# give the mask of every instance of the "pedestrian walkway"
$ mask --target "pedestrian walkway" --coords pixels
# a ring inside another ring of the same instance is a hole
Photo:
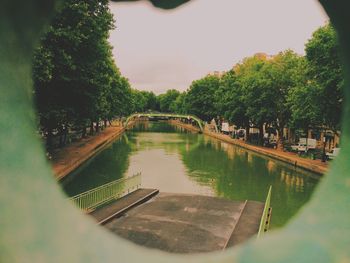
[[[51,159],[54,175],[59,180],[66,176],[78,167],[87,160],[93,156],[125,131],[122,126],[110,126],[105,129],[98,134],[94,136],[90,136],[79,141],[70,144],[63,148],[56,150],[52,155],[52,161]]]

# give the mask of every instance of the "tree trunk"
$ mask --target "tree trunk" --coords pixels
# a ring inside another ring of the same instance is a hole
[[[97,121],[95,127],[96,133],[99,133],[100,130],[99,121]]]
[[[84,125],[81,132],[82,132],[81,138],[82,136],[82,138],[86,138],[87,130],[86,126]]]
[[[105,118],[104,123],[104,127],[107,128],[107,120]]]
[[[264,132],[263,125],[260,125],[259,128],[259,145],[263,145],[264,137]]]
[[[250,129],[250,126],[248,125],[246,126],[245,141],[248,142],[250,141],[249,131]]]
[[[283,128],[279,127],[278,130],[278,138],[277,145],[277,149],[283,151],[284,147],[283,136]]]
[[[63,131],[63,126],[60,126],[59,129],[59,147],[63,147],[63,135],[64,129]]]
[[[308,151],[308,139],[309,133],[309,129],[307,126],[306,131],[306,154]]]
[[[68,130],[68,125],[65,125],[64,129],[63,144],[64,145],[68,144],[67,143],[67,137],[69,129]]]
[[[93,136],[94,134],[94,125],[93,121],[91,121],[90,126],[90,135]]]

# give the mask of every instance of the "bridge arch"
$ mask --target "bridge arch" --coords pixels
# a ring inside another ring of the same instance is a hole
[[[162,117],[169,118],[194,120],[198,125],[202,133],[204,130],[203,121],[199,118],[195,116],[191,115],[176,114],[166,113],[136,113],[131,115],[130,115],[123,124],[124,127],[127,127],[129,122],[133,119],[135,118],[146,117],[150,118],[155,117]]]

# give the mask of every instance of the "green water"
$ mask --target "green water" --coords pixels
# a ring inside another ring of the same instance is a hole
[[[114,180],[142,172],[142,188],[156,188],[163,192],[188,193],[222,197],[234,200],[250,200],[265,201],[269,185],[273,189],[271,202],[273,208],[272,227],[278,227],[283,225],[309,200],[320,179],[319,176],[280,162],[265,157],[206,136],[191,133],[165,123],[158,122],[154,123],[143,123],[138,125],[124,135],[109,147],[72,174],[62,181],[62,186],[69,197]]]

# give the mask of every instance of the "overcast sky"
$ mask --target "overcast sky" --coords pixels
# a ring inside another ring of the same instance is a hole
[[[289,48],[300,54],[304,54],[304,45],[316,29],[325,24],[328,18],[316,0],[192,0],[191,2],[177,9],[169,11],[164,11],[154,8],[147,2],[142,1],[133,3],[111,3],[110,7],[116,19],[116,29],[111,33],[110,41],[114,48],[113,52],[117,64],[123,75],[127,77],[135,89],[153,91],[158,94],[173,88],[182,91],[187,89],[192,81],[200,78],[214,71],[226,71],[245,57],[261,52],[272,55]]]

